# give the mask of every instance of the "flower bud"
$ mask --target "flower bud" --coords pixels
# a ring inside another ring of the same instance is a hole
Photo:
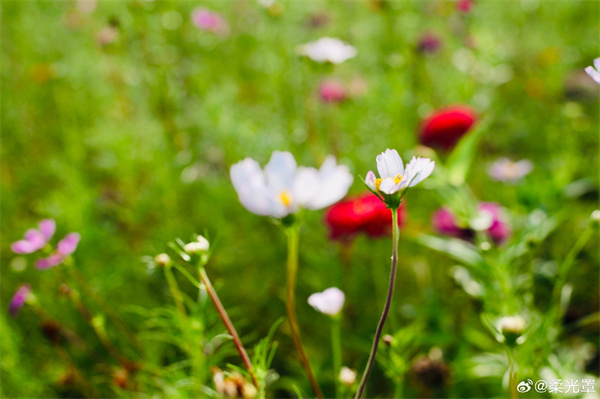
[[[209,249],[209,245],[210,245],[207,239],[200,235],[198,235],[197,239],[199,240],[197,241],[189,243],[184,246],[185,253],[186,252],[191,255],[194,254],[201,254],[207,252]]]
[[[339,376],[339,381],[344,385],[348,387],[350,387],[354,385],[356,381],[357,373],[353,370],[345,366],[343,366],[340,371]]]
[[[394,342],[394,337],[391,335],[387,334],[383,336],[383,343],[387,346],[391,346]]]
[[[154,258],[154,260],[157,266],[166,267],[170,265],[171,264],[171,260],[169,256],[167,254],[163,253],[158,255]]]
[[[519,315],[515,316],[506,316],[500,319],[499,323],[499,327],[500,331],[504,336],[507,344],[512,345],[516,342],[517,338],[521,336],[524,331],[526,327],[526,322],[522,316]]]

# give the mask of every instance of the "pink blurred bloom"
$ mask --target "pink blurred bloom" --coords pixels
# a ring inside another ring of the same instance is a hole
[[[528,160],[523,160],[516,162],[514,162],[506,158],[501,158],[490,165],[488,172],[491,178],[497,181],[508,181],[514,183],[523,178],[533,170],[533,163]]]
[[[55,231],[56,225],[54,220],[50,219],[41,220],[38,225],[39,229],[29,229],[25,234],[23,240],[12,243],[11,249],[14,253],[21,254],[27,254],[35,252],[44,247],[52,237]]]
[[[63,262],[67,256],[71,255],[76,249],[80,240],[80,234],[76,233],[70,233],[58,243],[56,251],[46,258],[40,259],[36,262],[36,268],[41,269],[46,269],[57,266]]]
[[[417,48],[419,52],[424,53],[434,54],[440,49],[441,45],[441,41],[440,37],[432,33],[424,33],[419,39],[417,44]]]
[[[227,23],[220,14],[211,11],[203,8],[196,8],[192,13],[192,21],[194,25],[202,30],[210,32],[221,35],[227,35],[229,32],[229,28]]]
[[[10,316],[16,316],[26,301],[31,292],[31,287],[27,284],[23,284],[18,288],[16,292],[13,296],[10,302],[8,309]]]
[[[321,83],[319,87],[319,96],[323,102],[336,103],[344,101],[346,98],[346,89],[343,83],[339,81],[335,80],[326,80]]]
[[[478,212],[480,216],[489,217],[489,224],[485,230],[492,240],[497,244],[501,244],[509,238],[511,234],[511,228],[507,221],[503,217],[502,212],[502,208],[498,203],[483,202],[478,205]],[[470,242],[474,237],[475,233],[473,229],[467,226],[462,227],[458,225],[457,217],[448,209],[442,207],[433,214],[432,219],[432,224],[433,228],[437,233],[462,239]]]
[[[464,13],[469,13],[471,10],[474,4],[474,0],[459,0],[456,4],[456,9]]]

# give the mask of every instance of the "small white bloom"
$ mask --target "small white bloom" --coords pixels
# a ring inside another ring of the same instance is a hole
[[[185,252],[189,254],[198,254],[209,251],[209,245],[210,245],[207,239],[200,235],[198,235],[197,238],[198,241],[188,243],[184,247]]]
[[[333,287],[327,289],[320,293],[315,293],[309,296],[308,303],[316,310],[327,315],[334,316],[340,313],[345,301],[345,296],[343,292],[337,288]]]
[[[600,84],[600,58],[595,58],[593,64],[594,62],[594,66],[589,66],[585,68],[586,73],[595,81]]]
[[[413,187],[431,175],[435,166],[434,162],[427,158],[414,158],[404,167],[402,160],[397,151],[388,149],[376,157],[377,167],[380,178],[376,178],[375,174],[370,170],[366,177],[365,182],[370,189],[374,192],[387,195],[392,195],[409,187]]]
[[[502,158],[489,165],[488,173],[492,179],[499,181],[508,181],[514,183],[523,178],[533,170],[533,163],[528,160],[523,160],[516,162],[514,162],[506,158]]]
[[[340,371],[339,376],[339,381],[344,385],[350,387],[356,382],[357,372],[345,366],[343,366]]]
[[[347,193],[353,181],[353,177],[346,166],[338,165],[333,156],[327,157],[320,169],[305,167],[298,167],[294,158],[289,152],[275,151],[263,171],[255,160],[247,158],[231,167],[230,176],[235,189],[243,206],[251,212],[260,215],[281,218],[294,213],[301,209],[318,210],[331,205],[342,199]]]
[[[516,316],[506,316],[501,318],[499,322],[499,327],[500,331],[504,334],[513,334],[518,335],[522,334],[526,327],[526,322],[522,316],[518,315]]]
[[[154,259],[156,265],[164,267],[170,265],[171,261],[170,257],[167,254],[163,253],[162,254],[156,255]]]
[[[321,63],[328,62],[335,64],[339,64],[356,56],[358,51],[352,46],[337,38],[323,37],[316,41],[299,46],[298,49],[299,54],[307,56],[314,61]]]

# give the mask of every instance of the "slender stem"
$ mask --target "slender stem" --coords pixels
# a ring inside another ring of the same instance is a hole
[[[288,239],[287,279],[287,291],[286,308],[292,336],[294,344],[300,358],[300,361],[308,378],[317,398],[322,399],[323,395],[316,379],[312,371],[311,366],[302,344],[296,315],[295,298],[295,292],[296,278],[298,266],[298,257],[299,235],[298,226],[292,226],[285,231]]]
[[[341,320],[341,316],[336,316],[332,318],[331,333],[332,344],[333,360],[333,371],[335,386],[335,392],[336,398],[341,398],[341,388],[339,378],[341,368],[342,360],[341,334],[340,330]]]
[[[362,377],[355,399],[359,399],[362,397],[368,379],[375,360],[376,354],[383,328],[391,305],[394,289],[397,268],[398,254],[398,241],[399,233],[397,212],[397,208],[392,210],[392,233],[393,249],[392,262],[388,292],[386,302],[379,322],[376,331],[371,352],[368,361],[367,366]]]
[[[232,337],[237,350],[241,357],[247,369],[256,388],[259,389],[259,385],[254,373],[252,363],[240,339],[234,326],[214,289],[204,268],[200,268],[200,277],[214,305],[229,333]]]
[[[511,399],[517,399],[518,397],[517,382],[515,365],[515,361],[511,352],[511,349],[507,347],[506,350],[509,366],[509,391]]]

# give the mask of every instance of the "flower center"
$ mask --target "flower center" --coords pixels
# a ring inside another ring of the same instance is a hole
[[[379,189],[380,185],[383,180],[382,178],[376,178],[374,184],[377,192]],[[394,183],[396,184],[400,183],[403,179],[403,176],[399,174],[395,177],[394,178]]]
[[[279,200],[287,207],[289,207],[290,206],[292,201],[291,195],[288,190],[283,190],[279,195]]]

